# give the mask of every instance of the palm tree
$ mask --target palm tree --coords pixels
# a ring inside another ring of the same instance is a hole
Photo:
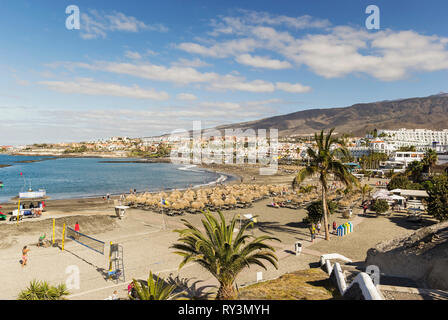
[[[323,129],[320,134],[315,133],[315,140],[318,148],[317,152],[310,148],[307,151],[310,161],[309,165],[299,171],[297,175],[294,179],[292,185],[294,189],[308,177],[318,174],[322,189],[322,198],[324,214],[324,223],[326,240],[329,240],[328,220],[328,208],[326,196],[328,190],[327,186],[328,178],[331,173],[334,177],[339,180],[349,189],[354,185],[359,185],[358,180],[353,176],[342,162],[336,158],[336,153],[345,154],[349,151],[342,147],[331,149],[332,145],[337,144],[338,140],[332,137],[334,128],[329,131],[329,132],[325,137]]]
[[[438,159],[438,156],[436,152],[432,149],[428,149],[422,161],[424,166],[427,168],[429,176],[431,174],[431,170],[433,166],[437,163]]]
[[[421,161],[414,161],[408,164],[408,165],[405,171],[406,176],[411,178],[410,179],[415,183],[415,182],[419,182],[421,181],[421,177],[424,165],[423,160]]]
[[[369,194],[370,196],[370,190],[371,192],[372,188],[370,185],[366,184],[364,184],[361,188],[360,190],[362,195],[362,202],[364,202],[365,198],[365,196]]]
[[[70,295],[64,283],[57,286],[53,286],[49,284],[45,281],[32,280],[27,288],[21,291],[18,296],[18,300],[64,300],[64,296]]]
[[[206,233],[204,233],[183,218],[182,220],[187,229],[174,231],[180,234],[179,243],[175,244],[171,247],[177,250],[175,253],[183,256],[183,260],[179,266],[179,269],[192,261],[197,263],[212,274],[218,281],[220,286],[217,293],[216,300],[230,300],[238,298],[233,284],[238,274],[247,267],[254,265],[267,269],[262,260],[264,260],[270,263],[278,270],[277,258],[273,247],[265,243],[265,241],[273,240],[280,241],[279,239],[268,236],[255,237],[251,235],[245,234],[248,227],[253,226],[253,222],[244,223],[236,235],[234,233],[235,227],[237,220],[235,215],[228,225],[222,213],[218,210],[219,220],[213,216],[210,212],[204,212],[205,219],[201,220]]]
[[[147,281],[147,285],[138,281],[133,279],[134,288],[139,300],[169,300],[175,298],[175,295],[173,295],[173,292],[176,288],[176,286],[172,284],[167,284],[164,280],[157,276],[155,281],[151,270]],[[135,298],[131,296],[131,299],[135,299]]]

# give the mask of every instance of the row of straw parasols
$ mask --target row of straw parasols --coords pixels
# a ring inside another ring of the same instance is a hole
[[[184,191],[176,190],[171,192],[145,193],[137,195],[133,194],[126,196],[126,203],[131,206],[144,208],[150,210],[154,210],[158,212],[165,210],[177,212],[187,212],[196,213],[206,209],[214,210],[250,207],[253,202],[273,196],[273,202],[280,204],[291,204],[294,206],[299,206],[320,199],[320,193],[315,190],[309,193],[298,193],[292,190],[287,186],[281,185],[238,184],[197,189],[188,189]],[[329,199],[332,200],[337,196],[334,192],[330,192]],[[355,197],[355,194],[350,194],[349,197]],[[162,205],[162,199],[166,201]],[[349,198],[350,202],[353,199]]]
[[[130,194],[126,198],[126,204],[160,210],[164,209],[181,210],[189,209],[196,210],[201,210],[207,208],[219,209],[220,208],[232,208],[238,205],[248,205],[254,202],[272,195],[276,195],[288,192],[288,187],[280,185],[266,185],[244,184],[231,185],[193,190],[190,189],[183,191],[176,190],[169,193],[164,192],[154,193],[145,193],[137,195]],[[166,204],[162,204],[162,199],[164,199]]]

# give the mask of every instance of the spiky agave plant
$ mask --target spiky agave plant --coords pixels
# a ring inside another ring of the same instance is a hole
[[[265,241],[272,240],[280,241],[279,239],[268,236],[257,237],[245,233],[248,227],[253,226],[253,222],[249,222],[242,225],[240,230],[235,234],[234,230],[237,220],[235,215],[227,225],[223,213],[218,211],[219,219],[216,218],[209,212],[203,212],[205,219],[201,220],[205,231],[203,232],[184,219],[182,219],[186,228],[181,230],[174,230],[180,235],[179,242],[173,245],[172,248],[176,249],[175,253],[183,256],[183,260],[179,266],[179,270],[188,263],[193,262],[197,263],[208,271],[218,280],[220,286],[217,293],[216,300],[232,300],[237,298],[237,294],[235,288],[234,283],[237,276],[241,271],[253,265],[257,265],[267,270],[263,260],[268,262],[278,269],[277,263],[278,259],[275,254],[275,249],[271,246],[265,243]]]
[[[169,300],[173,299],[177,296],[172,294],[176,287],[177,286],[173,285],[167,284],[163,279],[157,276],[155,281],[151,270],[149,276],[147,280],[147,285],[138,282],[137,280],[133,279],[134,288],[136,291],[137,296],[139,300]],[[131,299],[134,299],[131,295]]]
[[[49,284],[45,281],[32,280],[27,288],[21,291],[18,296],[18,300],[63,300],[65,296],[69,295],[69,292],[64,284],[60,284],[57,286],[53,286]]]

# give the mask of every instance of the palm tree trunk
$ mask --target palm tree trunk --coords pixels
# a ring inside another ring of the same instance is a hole
[[[323,213],[324,220],[325,236],[325,240],[330,240],[328,226],[327,210],[326,193],[325,187],[326,186],[322,185],[322,195]]]
[[[232,283],[230,284],[221,282],[220,285],[220,287],[217,293],[216,300],[236,300],[237,298],[237,294],[234,287]]]

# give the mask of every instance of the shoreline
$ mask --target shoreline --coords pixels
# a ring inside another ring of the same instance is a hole
[[[224,172],[220,172],[212,170],[198,166],[193,167],[197,168],[203,171],[214,173],[218,175],[217,179],[214,180],[207,183],[203,183],[182,188],[157,188],[154,190],[147,191],[137,190],[137,194],[142,193],[156,193],[164,191],[165,192],[171,192],[175,190],[183,191],[189,189],[195,189],[206,188],[221,185],[231,184],[237,182],[239,179],[239,177],[233,174]],[[106,195],[93,194],[93,195],[80,196],[70,197],[59,199],[51,199],[51,197],[45,201],[48,205],[65,206],[65,203],[72,203],[81,202],[85,200],[100,201],[104,201],[103,197]],[[12,199],[6,202],[0,202],[0,206],[7,210],[10,206],[13,210],[15,205]],[[111,200],[118,199],[120,195],[124,194],[126,195],[130,194],[128,190],[123,192],[117,193],[109,193]]]
[[[207,183],[203,183],[182,188],[158,188],[149,191],[137,190],[137,193],[147,192],[154,193],[163,191],[168,192],[176,190],[186,190],[190,188],[194,189],[203,188],[207,188],[219,185],[225,185],[238,183],[261,184],[289,184],[293,176],[289,173],[284,173],[282,169],[283,165],[279,165],[279,171],[274,175],[263,176],[259,174],[260,165],[242,164],[186,164],[180,165],[184,166],[178,169],[183,170],[188,170],[192,168],[217,174],[218,178]],[[90,194],[92,195],[68,197],[60,199],[50,199],[45,202],[52,207],[66,207],[65,203],[72,203],[74,204],[86,201],[104,201],[103,198],[106,195],[94,194]],[[163,158],[151,159],[141,158],[141,160],[121,160],[99,161],[102,163],[172,163],[171,158]],[[67,155],[59,156],[51,155],[50,159],[30,160],[25,160],[25,162],[35,162],[48,160],[52,160],[60,158],[103,158],[105,157],[81,155],[83,156],[71,156]],[[109,193],[112,199],[117,199],[122,194],[129,195],[129,190],[118,193]],[[0,202],[1,205],[5,212],[8,207],[14,206],[10,199],[5,202]],[[135,159],[139,157],[123,157],[120,159]],[[226,178],[222,179],[223,175]]]

